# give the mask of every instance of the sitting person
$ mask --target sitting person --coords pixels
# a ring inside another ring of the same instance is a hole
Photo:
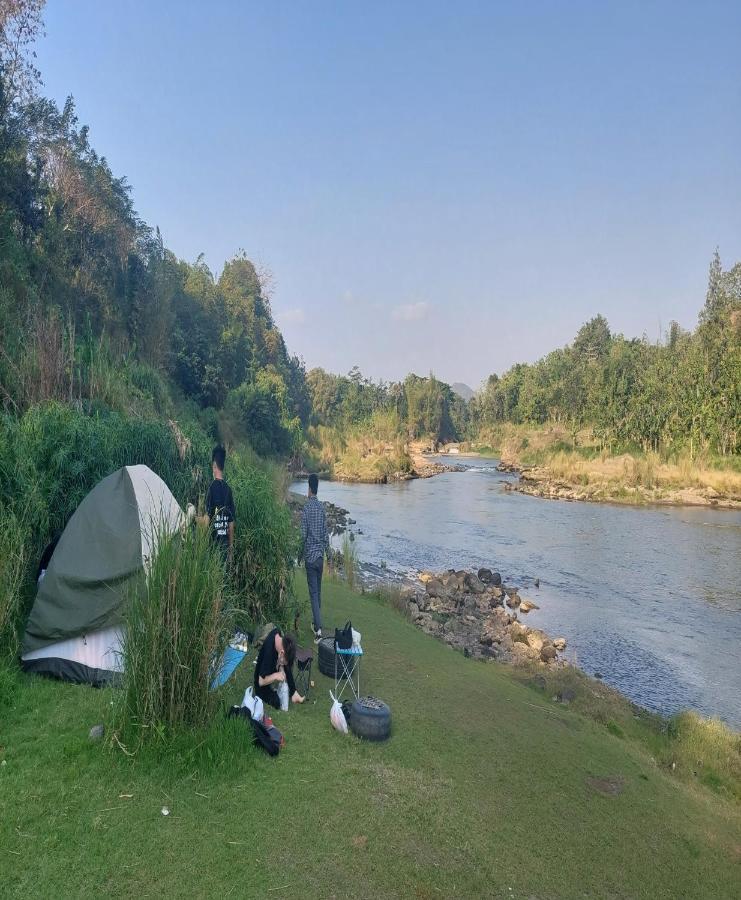
[[[265,638],[257,658],[254,677],[254,694],[262,699],[264,703],[278,709],[287,710],[289,698],[295,703],[303,703],[305,698],[296,691],[292,668],[296,652],[296,640],[290,635],[282,635],[280,628],[274,628]]]

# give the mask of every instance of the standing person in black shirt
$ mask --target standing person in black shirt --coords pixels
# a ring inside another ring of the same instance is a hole
[[[232,492],[224,477],[224,473],[226,453],[224,447],[216,446],[212,453],[212,464],[213,480],[208,490],[205,503],[206,509],[206,516],[201,520],[210,527],[212,539],[221,550],[226,560],[232,561],[235,526],[235,510]]]

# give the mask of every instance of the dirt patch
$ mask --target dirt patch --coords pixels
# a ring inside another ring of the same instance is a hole
[[[621,776],[609,776],[597,777],[591,776],[586,779],[587,785],[596,792],[606,796],[617,796],[621,794],[625,787],[625,779]]]

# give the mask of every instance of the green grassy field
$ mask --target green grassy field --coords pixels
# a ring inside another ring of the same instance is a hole
[[[330,682],[315,670],[316,687],[308,703],[274,716],[288,743],[276,760],[250,747],[244,722],[224,721],[202,741],[130,758],[120,750],[87,741],[90,726],[109,719],[114,693],[24,678],[0,718],[0,893],[4,896],[132,896],[261,897],[713,898],[738,897],[741,886],[741,810],[736,803],[702,786],[681,781],[654,763],[645,744],[615,734],[514,679],[507,668],[470,661],[420,632],[390,608],[330,582],[325,589],[326,624],[339,624],[349,617],[364,636],[363,688],[389,701],[395,718],[392,739],[381,745],[366,744],[333,731],[328,721]],[[225,703],[239,697],[253,668],[245,662],[224,696]]]

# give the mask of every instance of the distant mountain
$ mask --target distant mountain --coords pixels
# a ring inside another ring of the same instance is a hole
[[[464,383],[455,383],[449,386],[453,392],[468,402],[475,395],[475,391],[466,384]]]

